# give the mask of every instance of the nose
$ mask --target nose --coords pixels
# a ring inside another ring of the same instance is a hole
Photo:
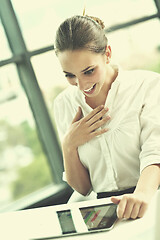
[[[86,89],[86,85],[85,87],[86,84],[83,79],[77,78],[76,79],[76,83],[79,89],[82,91]]]

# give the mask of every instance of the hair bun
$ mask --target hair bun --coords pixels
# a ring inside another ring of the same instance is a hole
[[[103,30],[105,27],[104,23],[100,18],[92,16],[84,15],[89,18],[90,18],[96,22],[100,25]]]

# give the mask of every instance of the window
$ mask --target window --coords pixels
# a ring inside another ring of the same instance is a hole
[[[40,55],[35,56],[31,59],[36,76],[42,92],[47,104],[51,117],[53,117],[53,102],[55,97],[66,87],[68,83],[63,73],[57,58],[55,55],[54,51],[50,51]]]
[[[61,20],[61,18],[57,16],[57,11],[56,7],[61,5],[63,1],[41,0],[37,2],[38,1],[33,1],[31,0],[23,2],[18,0],[13,0],[12,2],[15,9],[15,11],[19,20],[24,38],[28,49],[31,50],[37,49],[48,45],[53,44],[54,35],[53,35],[55,32],[57,27]],[[67,5],[68,7],[68,2]]]
[[[27,99],[20,85],[15,66],[13,64],[0,68],[0,197],[0,207],[2,208],[6,205],[52,183],[52,179],[48,164],[47,163],[46,158],[43,152],[38,138],[34,121]]]
[[[88,15],[99,16],[104,20],[106,27],[110,27],[111,25],[120,23],[124,22],[141,17],[150,15],[155,14],[157,10],[153,1],[154,0],[99,0],[101,1],[93,0],[80,1],[68,0],[67,1],[61,0],[46,0],[34,1],[30,0],[26,1],[12,0],[13,5],[19,21],[28,49],[31,50],[37,49],[48,45],[52,45],[54,41],[54,35],[58,25],[66,18],[76,14],[81,15],[85,6],[86,6],[86,12]]]
[[[59,179],[61,179],[60,172],[62,172],[62,165],[60,164],[60,155],[57,154],[59,148],[50,123],[44,101],[35,78],[34,72],[30,64],[30,60],[26,53],[25,43],[24,43],[17,25],[13,24],[16,22],[9,1],[4,1],[0,7],[1,11],[0,12],[5,29],[4,31],[1,24],[1,31],[4,35],[4,39],[2,49],[2,54],[0,56],[0,116],[0,194],[0,212],[16,200],[19,200],[43,188],[54,186],[63,181],[59,181],[57,175],[59,175]],[[53,169],[56,164],[55,157],[59,163],[54,174]],[[8,6],[8,11],[11,11],[7,18],[6,17],[5,11]],[[9,47],[4,32],[5,32],[10,43],[11,51]],[[13,57],[11,56],[11,52],[13,53]],[[50,147],[51,151],[48,150]]]
[[[123,67],[126,69],[133,69],[140,68],[160,72],[160,23],[159,19],[154,19],[149,21],[142,23],[137,24],[131,27],[125,29],[121,29],[112,33],[108,34],[109,42],[111,44],[113,52],[113,56],[114,60],[118,62]]]
[[[1,38],[0,51],[0,60],[3,60],[11,57],[12,55],[12,54],[8,45],[8,43],[5,35],[3,25],[2,27],[1,19],[0,22],[0,34]]]

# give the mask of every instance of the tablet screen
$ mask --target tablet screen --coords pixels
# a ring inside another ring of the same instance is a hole
[[[70,210],[66,210],[62,211],[58,211],[57,213],[60,224],[62,230],[62,234],[76,233],[76,231],[73,221],[72,217],[71,212]]]
[[[103,204],[105,205],[100,205],[88,207],[79,208],[82,215],[84,221],[88,229],[88,231],[94,230],[111,228],[115,221],[116,221],[117,217],[116,211],[117,205],[113,204]]]

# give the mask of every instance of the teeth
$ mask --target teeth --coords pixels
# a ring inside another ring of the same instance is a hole
[[[88,92],[89,92],[93,89],[94,85],[90,88],[83,91]]]

